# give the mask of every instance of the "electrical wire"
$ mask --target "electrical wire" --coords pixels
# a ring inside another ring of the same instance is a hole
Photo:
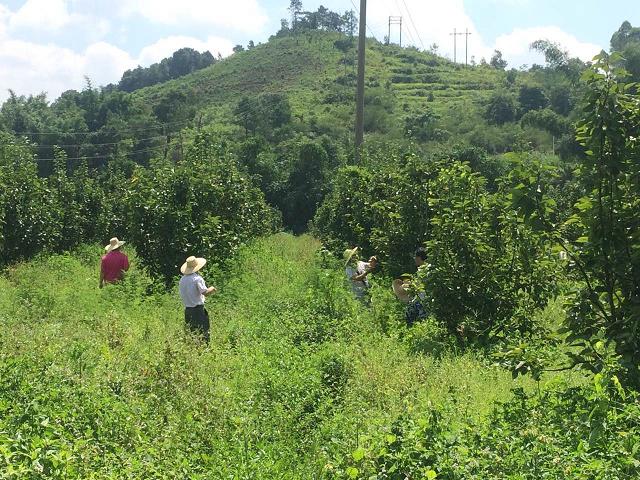
[[[55,158],[35,158],[32,160],[39,162],[50,161],[54,161],[58,160],[62,161],[91,160],[108,159],[112,155],[97,155],[93,156],[71,157],[57,159]],[[125,153],[121,155],[128,156],[133,155],[139,153],[143,153],[162,149],[169,148],[169,145],[161,145],[159,146],[146,148]],[[183,143],[182,146],[189,146],[193,144],[193,142],[189,142],[187,143]]]
[[[117,134],[122,133],[127,133],[135,131],[148,131],[160,129],[168,126],[191,123],[191,120],[182,121],[170,122],[162,124],[152,127],[148,127],[134,128],[112,132]],[[50,132],[9,132],[16,136],[31,135],[89,135],[94,134],[99,132],[78,132],[80,131],[72,132]]]
[[[412,34],[410,28],[406,28],[408,29],[406,30],[411,40],[412,45],[416,45],[416,43],[415,39]],[[402,15],[402,9],[398,2],[398,0],[395,0],[395,3],[399,10]],[[401,17],[400,17],[401,19],[403,18]]]
[[[413,20],[411,13],[407,5],[405,0],[402,0],[410,20],[410,21],[424,51],[425,50],[426,50],[418,31]]]
[[[48,148],[57,147],[62,148],[85,147],[93,147],[102,146],[119,145],[126,141],[131,140],[139,143],[140,142],[166,138],[166,135],[157,136],[140,139],[124,139],[117,142],[101,143],[93,143],[71,144],[46,144],[48,145],[37,144],[35,148]]]
[[[367,24],[365,20],[365,25],[371,36],[377,41],[378,41],[376,36],[372,31],[368,24]],[[359,17],[359,14],[360,16],[359,10],[354,3],[353,0],[350,0],[351,3],[355,10]]]

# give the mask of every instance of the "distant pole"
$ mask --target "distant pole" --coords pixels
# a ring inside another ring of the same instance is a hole
[[[454,43],[454,63],[456,63],[457,44],[456,41],[457,35],[455,27],[454,30],[453,34],[449,34],[452,35],[453,35]]]
[[[399,27],[399,42],[400,48],[402,45],[402,17],[400,16],[389,16],[389,21],[388,40],[387,44],[391,44],[391,26],[394,25],[398,25]]]
[[[465,29],[465,66],[469,65],[468,64],[468,38],[472,33],[469,32],[468,29]]]
[[[460,32],[459,34],[456,30],[456,28],[455,27],[453,33],[450,33],[450,35],[453,35],[454,41],[454,63],[458,62],[457,61],[457,36],[460,35],[464,35],[464,33]]]
[[[356,162],[360,161],[360,151],[364,138],[364,92],[365,70],[366,27],[366,0],[360,0],[359,40],[358,45],[358,65],[357,84],[356,107],[356,134],[355,138],[356,156]]]

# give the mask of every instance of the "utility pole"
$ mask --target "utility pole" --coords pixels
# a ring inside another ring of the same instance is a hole
[[[468,38],[472,33],[467,30],[469,29],[465,29],[465,66],[469,65],[468,64],[467,59],[468,61]]]
[[[360,0],[359,38],[358,47],[358,68],[357,81],[356,104],[356,125],[355,146],[356,150],[355,154],[356,162],[360,161],[360,151],[364,137],[364,92],[365,70],[366,27],[366,0]]]
[[[457,61],[457,36],[459,35],[463,35],[465,34],[461,32],[457,33],[456,28],[454,28],[454,32],[449,34],[452,35],[453,35],[454,41],[454,63],[458,62]]]
[[[400,48],[402,45],[402,16],[391,16],[387,17],[389,18],[388,40],[387,44],[392,43],[390,42],[391,36],[391,26],[394,25],[399,25],[399,42]]]

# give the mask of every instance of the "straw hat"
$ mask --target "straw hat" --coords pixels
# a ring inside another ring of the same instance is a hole
[[[109,245],[105,246],[105,251],[108,253],[119,248],[126,243],[126,242],[118,240],[118,237],[114,237],[110,239],[110,241]]]
[[[351,259],[356,253],[357,252],[359,247],[358,248],[357,246],[352,249],[346,249],[343,254],[343,258],[345,262],[345,265],[347,265]]]
[[[194,256],[191,256],[186,259],[185,263],[181,266],[180,270],[183,275],[187,275],[199,271],[206,263],[206,259],[202,258],[198,258]]]
[[[392,283],[392,288],[394,293],[399,300],[404,303],[409,303],[412,298],[407,291],[404,281],[401,279],[395,279]]]

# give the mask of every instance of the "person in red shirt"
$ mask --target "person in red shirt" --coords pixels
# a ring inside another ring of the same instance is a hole
[[[129,268],[129,261],[127,255],[122,252],[121,248],[125,243],[124,241],[120,241],[116,236],[110,240],[110,244],[105,247],[106,253],[101,259],[100,283],[98,287],[102,288],[106,284],[116,282],[123,279],[124,274]]]

